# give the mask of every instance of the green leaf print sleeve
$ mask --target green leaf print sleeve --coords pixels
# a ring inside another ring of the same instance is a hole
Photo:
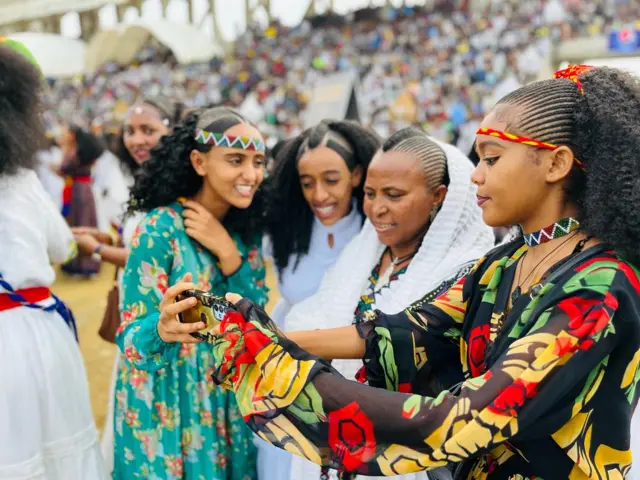
[[[594,419],[601,419],[592,406],[606,402],[621,384],[622,372],[606,367],[621,339],[619,329],[625,327],[629,313],[638,311],[640,283],[636,273],[619,263],[598,265],[549,290],[545,309],[529,319],[527,333],[516,338],[485,373],[465,381],[456,394],[446,390],[432,397],[374,389],[344,379],[325,361],[309,354],[274,332],[272,322],[265,313],[245,300],[238,306],[241,313],[230,312],[222,323],[223,336],[213,345],[217,368],[214,376],[221,385],[235,392],[243,418],[261,438],[320,465],[370,476],[406,474],[479,458],[482,453],[503,445],[520,435],[551,439],[582,472],[598,471],[587,478],[604,478],[612,460],[623,469],[630,463],[630,454],[622,436],[608,445],[590,440]],[[593,427],[593,433],[605,425]],[[488,478],[472,475],[467,478]]]
[[[168,344],[161,339],[157,331],[157,325],[159,318],[159,304],[168,286],[168,281],[174,259],[173,247],[171,239],[174,230],[172,220],[164,210],[158,213],[151,212],[145,217],[134,234],[131,251],[124,270],[121,304],[122,322],[116,336],[116,340],[127,361],[139,369],[153,371],[163,367],[175,358],[180,348],[180,344]]]
[[[256,236],[256,241],[249,244],[248,248],[240,241],[236,238],[236,243],[243,260],[239,269],[233,274],[227,277],[227,291],[238,294],[242,296],[250,299],[257,304],[263,306],[267,303],[268,297],[268,289],[265,282],[266,274],[260,238]]]

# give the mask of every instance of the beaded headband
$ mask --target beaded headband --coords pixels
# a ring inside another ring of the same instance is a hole
[[[164,125],[168,127],[171,123],[170,119],[166,117],[160,109],[150,104],[144,103],[133,105],[128,111],[126,115],[127,118],[134,114],[139,115],[148,114],[159,119]]]
[[[195,134],[195,141],[204,145],[212,145],[218,147],[234,148],[259,152],[265,152],[266,150],[265,145],[263,140],[259,138],[232,136],[221,133],[208,132],[200,129],[196,129]]]
[[[563,78],[568,79],[574,82],[577,86],[580,93],[584,95],[584,89],[581,82],[580,83],[579,77],[585,73],[595,68],[596,67],[585,65],[570,65],[566,68],[558,71],[554,73],[554,79]]]
[[[479,128],[476,133],[476,135],[487,135],[502,139],[503,140],[549,150],[554,150],[560,146],[553,144],[532,139],[523,136],[488,128]],[[584,163],[575,157],[574,156],[574,161],[578,167],[584,171],[586,171],[586,167]]]

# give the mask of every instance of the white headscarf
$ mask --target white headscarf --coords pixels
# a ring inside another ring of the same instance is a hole
[[[431,137],[446,153],[450,182],[444,202],[405,273],[376,295],[375,307],[386,313],[397,313],[435,289],[444,281],[453,277],[462,266],[478,259],[494,246],[494,233],[482,220],[476,197],[476,187],[471,181],[473,166],[469,159],[454,146],[440,142]],[[285,319],[285,329],[289,331],[340,327],[352,324],[355,309],[368,284],[371,272],[378,263],[386,247],[381,243],[371,222],[367,220],[361,232],[345,248],[335,265],[327,271],[316,294],[293,307]]]
[[[494,246],[494,235],[492,229],[483,223],[476,197],[476,187],[471,181],[473,166],[469,159],[459,150],[453,146],[442,143],[431,137],[446,153],[450,182],[444,202],[405,273],[376,295],[374,307],[386,313],[398,313],[451,278],[465,265],[476,261]],[[346,246],[335,265],[327,271],[316,294],[294,306],[285,319],[285,331],[335,328],[351,325],[354,319],[354,312],[369,282],[370,275],[387,247],[379,242],[376,231],[368,219],[361,232]],[[363,362],[358,360],[333,360],[332,365],[348,379],[352,379]],[[318,478],[319,467],[294,457],[292,471],[305,473],[298,478]],[[425,471],[395,478],[405,480],[421,480],[429,478]]]

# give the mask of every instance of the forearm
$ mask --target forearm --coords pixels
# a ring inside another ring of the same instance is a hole
[[[323,329],[308,331],[298,331],[286,333],[287,338],[296,343],[299,347],[315,356],[329,360],[336,359],[361,359],[365,354],[365,342],[359,335],[355,326],[349,326],[331,329]]]
[[[100,251],[100,256],[103,261],[110,263],[118,267],[123,268],[126,264],[127,259],[129,255],[129,250],[126,248],[103,245]]]

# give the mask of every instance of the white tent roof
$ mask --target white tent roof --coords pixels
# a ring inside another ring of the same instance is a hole
[[[84,73],[84,69],[86,45],[83,41],[57,35],[42,33],[28,32],[9,34],[9,38],[22,42],[32,53],[38,62],[43,73],[47,77],[67,77]]]
[[[25,21],[32,20],[58,14],[64,14],[71,11],[80,12],[99,8],[107,4],[124,4],[126,0],[2,0],[0,3],[0,24],[5,25],[20,21]]]
[[[131,63],[135,56],[146,43],[152,37],[172,51],[179,63],[184,64],[203,62],[223,53],[223,49],[204,33],[193,25],[175,23],[165,20],[148,21],[137,20],[129,24],[116,26],[115,28],[99,32],[89,43],[85,63],[87,71],[94,71],[102,65],[108,62],[117,62],[123,65]]]

